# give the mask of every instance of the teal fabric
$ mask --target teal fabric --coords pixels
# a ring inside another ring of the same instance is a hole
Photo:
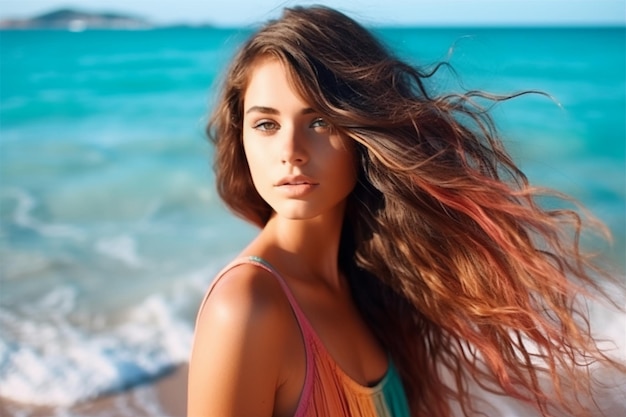
[[[384,397],[391,415],[395,417],[410,417],[410,411],[405,391],[401,379],[393,362],[390,360],[390,365],[388,378],[383,388]]]

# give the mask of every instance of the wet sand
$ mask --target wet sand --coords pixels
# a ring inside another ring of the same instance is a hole
[[[14,403],[3,398],[0,392],[0,417],[186,417],[187,374],[188,370],[187,365],[183,365],[153,382],[138,386],[125,391],[100,398],[70,407],[53,408]],[[626,416],[626,383],[620,375],[617,380],[607,375],[605,381],[608,385],[606,390],[598,395],[598,406],[603,409],[593,416],[608,417]],[[506,398],[493,395],[485,395],[484,398],[492,404],[496,410],[490,407],[484,410],[489,417],[540,417],[539,413],[530,406]]]
[[[69,407],[45,407],[16,403],[3,398],[0,391],[0,417],[53,417],[57,416],[104,417],[182,417],[186,416],[187,375],[187,365],[182,365],[153,382],[134,387],[122,392],[109,395]]]

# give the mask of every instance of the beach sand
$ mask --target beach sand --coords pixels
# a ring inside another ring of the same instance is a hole
[[[182,417],[186,416],[187,385],[187,365],[182,365],[153,382],[134,387],[122,392],[109,395],[69,407],[52,408],[15,403],[2,397],[0,392],[0,417],[44,417],[67,416],[94,417]]]
[[[131,388],[125,391],[100,398],[67,408],[59,408],[41,407],[15,403],[0,397],[0,417],[181,417],[186,417],[187,378],[188,366],[184,364],[153,382]],[[599,400],[603,412],[597,415],[603,417],[626,416],[626,382],[612,381],[608,382],[611,388]],[[493,395],[485,397],[499,410],[495,413],[486,412],[488,416],[509,417],[540,417],[539,413],[530,406]]]

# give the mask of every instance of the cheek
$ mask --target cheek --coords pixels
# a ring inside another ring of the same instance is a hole
[[[342,178],[355,183],[356,181],[358,169],[357,160],[357,151],[353,141],[349,139],[341,139],[337,144],[337,152],[336,150],[337,157],[335,163],[338,171],[341,171]]]
[[[345,163],[344,174],[345,179],[346,177],[346,184],[350,191],[352,191],[356,185],[358,176],[358,169],[356,165],[355,158],[351,156]]]
[[[244,157],[246,161],[248,169],[256,188],[256,181],[258,177],[259,172],[263,172],[262,171],[259,166],[259,163],[262,159],[258,157],[258,151],[252,146],[244,139],[243,142],[243,149]]]
[[[353,149],[345,149],[336,153],[333,158],[328,160],[333,168],[332,176],[337,179],[337,183],[344,191],[351,192],[355,185],[356,185],[358,173],[357,161],[355,153]]]
[[[247,140],[246,136],[244,133],[242,142],[244,155],[251,169],[253,166],[257,166],[263,159],[259,154],[264,150],[257,145],[259,144],[252,140]]]

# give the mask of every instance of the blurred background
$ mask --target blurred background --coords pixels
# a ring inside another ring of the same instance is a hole
[[[0,0],[0,415],[123,415],[103,408],[96,414],[75,411],[77,404],[136,386],[146,387],[130,415],[172,415],[163,409],[154,410],[151,383],[187,361],[198,303],[214,275],[255,235],[255,229],[229,214],[215,194],[210,149],[203,132],[218,81],[235,49],[260,23],[279,14],[282,7],[311,2],[232,0],[227,2],[188,0],[169,2],[130,0]],[[429,66],[443,60],[451,62],[459,77],[446,72],[432,79],[432,90],[482,89],[501,94],[540,89],[553,97],[525,96],[495,107],[494,113],[508,147],[534,184],[555,188],[577,198],[612,230],[615,245],[599,247],[620,276],[624,276],[626,227],[626,10],[624,1],[603,0],[503,1],[404,0],[367,1],[315,1],[340,9],[371,28],[402,57],[416,65]],[[600,332],[623,342],[624,317],[603,317]]]

